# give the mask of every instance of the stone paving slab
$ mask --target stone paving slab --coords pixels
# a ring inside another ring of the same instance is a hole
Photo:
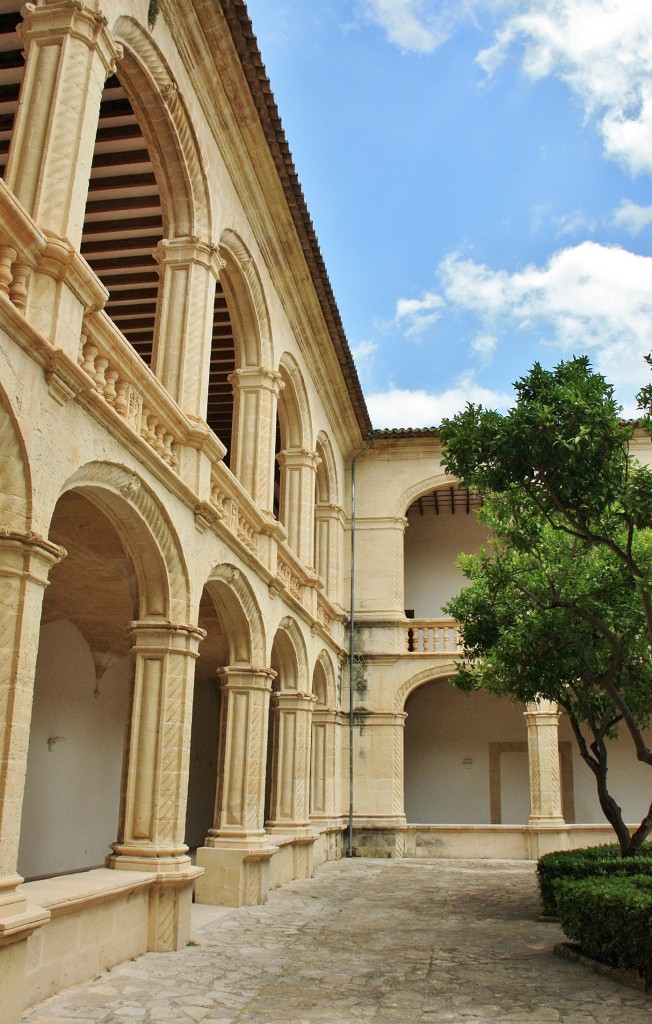
[[[192,944],[178,953],[146,955],[111,970],[98,979],[50,999],[24,1016],[24,1024],[307,1024],[588,1024],[651,1024],[652,998],[553,956],[553,946],[563,938],[557,925],[537,921],[539,907],[533,863],[508,861],[354,860],[324,865],[314,879],[295,882],[271,893],[267,905],[228,911],[196,922]]]

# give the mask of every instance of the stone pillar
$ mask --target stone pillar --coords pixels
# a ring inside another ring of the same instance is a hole
[[[27,904],[26,899],[16,888],[23,880],[17,873],[17,865],[24,785],[28,751],[35,668],[39,642],[42,601],[50,568],[66,555],[65,550],[33,534],[13,532],[2,527],[0,531],[0,888],[0,947],[2,951],[2,970],[0,976],[0,1000],[8,1024],[18,1020],[24,1004],[23,986],[26,957],[26,940],[33,931],[49,919],[49,912],[39,907]]]
[[[310,759],[312,713],[315,696],[292,690],[275,693],[272,698],[273,734],[273,752],[269,828],[283,832],[303,830],[309,825]]]
[[[287,530],[289,546],[304,566],[312,567],[314,563],[314,512],[315,480],[318,458],[315,452],[297,448],[283,451],[277,455],[281,470],[280,509],[279,518]]]
[[[269,859],[276,849],[268,840],[264,827],[264,805],[270,694],[275,673],[245,668],[226,668],[221,671],[222,691],[220,738],[218,761],[218,784],[214,828],[210,829],[204,847],[197,850],[197,863],[206,873],[197,881],[196,898],[201,903],[236,906],[257,904],[265,901],[269,887]]]
[[[276,430],[277,400],[283,384],[279,373],[262,367],[252,367],[237,370],[228,377],[234,390],[233,441],[230,469],[261,510],[269,517],[273,517],[274,461]]]
[[[337,804],[336,789],[340,780],[340,760],[337,739],[337,734],[340,718],[338,712],[334,709],[320,707],[315,709],[312,716],[311,778],[310,816],[312,821],[323,824],[331,822],[339,812]]]
[[[26,65],[4,181],[50,240],[42,268],[31,277],[25,316],[53,343],[65,349],[76,363],[83,315],[103,305],[107,295],[78,255],[81,239],[101,97],[105,79],[114,72],[120,50],[108,31],[106,18],[100,13],[97,0],[46,0],[38,5],[27,4],[23,9],[24,20],[19,29],[25,45]]]
[[[158,877],[151,894],[149,949],[159,951],[183,948],[189,937],[192,884],[201,871],[191,864],[184,841],[186,803],[188,783],[194,661],[198,656],[198,645],[206,632],[194,626],[164,622],[140,621],[131,624],[135,662],[134,693],[122,830],[107,864],[115,869],[155,871]]]
[[[160,241],[155,253],[159,268],[160,283],[152,360],[152,369],[165,388],[186,414],[200,419],[206,419],[215,293],[215,285],[224,262],[218,255],[217,247],[193,236]],[[230,438],[222,438],[224,445],[230,445]]]
[[[338,601],[338,590],[340,555],[341,510],[338,506],[329,504],[318,504],[315,508],[315,565],[317,573],[324,581],[326,594],[330,600]]]
[[[535,703],[528,704],[524,716],[527,724],[531,811],[528,823],[530,831],[530,856],[534,859],[551,850],[567,847],[568,835],[562,814],[560,765],[558,743],[558,709],[554,702],[541,699]]]

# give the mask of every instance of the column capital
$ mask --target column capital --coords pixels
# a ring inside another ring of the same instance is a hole
[[[270,668],[258,668],[227,666],[218,669],[217,674],[221,681],[221,685],[223,689],[227,688],[232,691],[257,690],[272,692],[272,685],[277,673]]]
[[[543,722],[548,718],[558,720],[560,716],[557,703],[548,699],[540,698],[538,701],[530,702],[526,705],[526,711],[523,713],[526,721],[539,719]]]
[[[285,468],[292,468],[296,467],[305,468],[315,472],[321,460],[315,451],[303,448],[292,448],[278,452],[276,457],[280,465]]]
[[[88,48],[96,50],[102,59],[107,78],[116,72],[116,61],[122,57],[122,47],[114,41],[108,29],[108,20],[99,10],[97,0],[84,3],[80,0],[57,0],[39,5],[28,3],[22,8],[23,21],[16,30],[23,41],[26,53],[34,40],[48,44],[59,42],[64,36],[69,36],[86,44]]]
[[[44,587],[48,585],[48,575],[51,568],[67,556],[66,549],[44,538],[37,533],[17,531],[4,527],[0,527],[0,576],[12,576],[23,577]]]
[[[256,367],[245,367],[234,370],[227,378],[233,387],[243,391],[248,390],[256,390],[263,388],[278,396],[285,386],[280,374],[276,371],[262,366]]]
[[[133,638],[133,647],[140,650],[147,649],[148,653],[153,654],[182,653],[194,658],[199,656],[198,645],[206,637],[206,631],[199,627],[189,624],[164,621],[159,622],[146,620],[131,621],[127,627]]]
[[[211,271],[218,280],[221,271],[226,267],[226,261],[220,256],[218,246],[196,236],[181,236],[171,239],[162,239],[157,245],[154,251],[154,257],[159,265],[166,265],[195,263]]]
[[[285,710],[294,710],[307,711],[312,710],[313,706],[317,703],[317,698],[315,695],[295,690],[284,690],[274,692],[272,699],[273,706]]]

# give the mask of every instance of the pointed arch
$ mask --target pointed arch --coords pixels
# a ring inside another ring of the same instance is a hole
[[[73,490],[78,491],[104,512],[114,526],[126,551],[133,563],[137,578],[140,598],[140,618],[164,619],[175,622],[187,622],[189,618],[189,582],[187,569],[179,541],[166,512],[155,495],[140,477],[121,466],[112,463],[94,462],[83,466],[68,479],[62,488],[60,495]]]
[[[260,608],[249,583],[243,573],[235,566],[228,563],[224,563],[215,567],[206,581],[205,588],[209,593],[217,611],[225,633],[230,655],[227,663],[231,666],[250,666],[257,669],[264,667],[266,646],[264,620]]]
[[[146,30],[131,16],[119,16],[113,28],[113,37],[122,45],[124,54],[119,66],[118,75],[136,114],[149,150],[162,200],[164,234],[169,237],[195,236],[210,242],[212,235],[212,216],[208,184],[196,135],[184,100],[162,54]]]

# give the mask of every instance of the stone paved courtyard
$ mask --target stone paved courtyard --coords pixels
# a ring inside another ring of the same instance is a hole
[[[492,1024],[505,1021],[514,1024],[650,1024],[652,998],[553,956],[552,947],[562,936],[556,925],[536,921],[539,910],[533,863],[503,861],[379,860],[347,860],[322,866],[314,879],[292,883],[272,893],[266,906],[226,910],[198,907],[193,943],[176,954],[149,954],[46,1002],[25,1016],[25,1024],[195,1024],[302,1024],[371,1021],[375,1024],[444,1024]]]

